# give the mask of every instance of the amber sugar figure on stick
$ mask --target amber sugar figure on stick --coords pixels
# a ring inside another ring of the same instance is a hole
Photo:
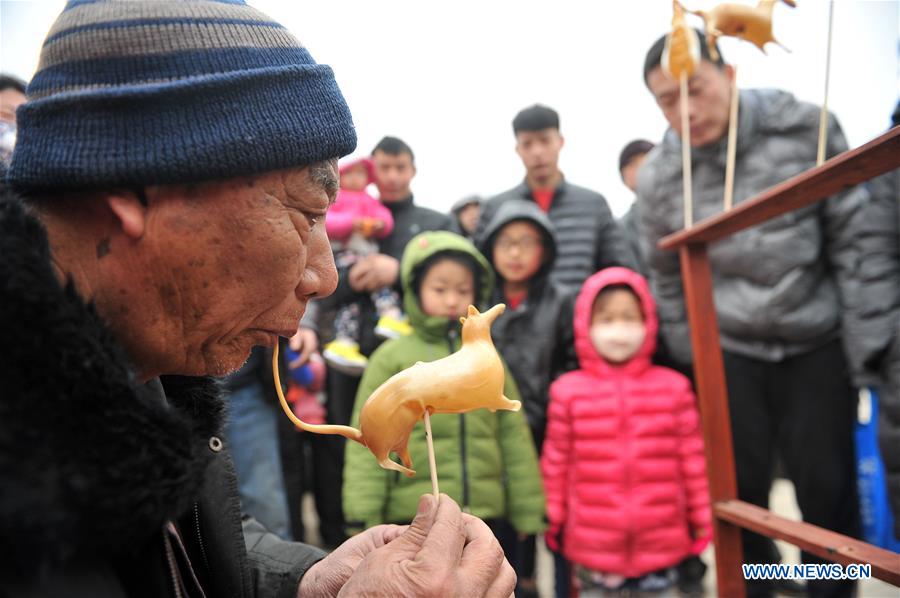
[[[717,61],[719,57],[716,45],[718,38],[724,36],[732,36],[752,43],[765,53],[765,44],[771,41],[788,50],[774,38],[772,31],[772,16],[774,5],[778,0],[763,0],[755,7],[732,3],[721,4],[709,11],[686,11],[703,18],[708,49],[712,58]],[[735,159],[739,106],[739,93],[737,85],[737,67],[733,66],[734,71],[732,77],[725,184],[723,202],[725,212],[733,207],[733,199]],[[796,7],[794,0],[782,0],[791,7]]]
[[[518,411],[522,405],[503,396],[504,368],[490,336],[490,325],[505,309],[505,305],[499,303],[482,314],[470,304],[467,316],[462,318],[462,348],[449,356],[427,363],[420,362],[392,376],[370,395],[360,413],[360,428],[335,425],[313,425],[305,423],[293,414],[282,393],[278,369],[278,351],[273,356],[273,370],[278,395],[285,413],[297,427],[305,431],[323,434],[337,434],[358,442],[369,448],[383,468],[400,471],[409,476],[415,475],[407,448],[410,434],[416,422],[433,413],[461,413],[482,408]],[[433,447],[429,446],[433,486],[437,487],[433,463]],[[403,466],[389,459],[392,451],[400,455]]]
[[[667,37],[661,63],[663,71],[673,78],[678,80],[680,85],[680,103],[682,134],[682,163],[683,169],[684,223],[685,229],[693,225],[692,179],[691,166],[691,145],[690,136],[688,80],[693,73],[700,59],[699,39],[695,31],[687,25],[684,17],[685,9],[678,1],[673,0],[672,32]]]
[[[745,40],[752,43],[765,53],[765,44],[771,42],[775,43],[788,50],[774,38],[772,31],[772,15],[774,6],[778,0],[761,0],[756,7],[734,3],[723,3],[708,11],[699,10],[687,12],[698,15],[705,20],[705,33],[710,54],[715,61],[719,59],[716,44],[719,37],[724,36],[730,36]],[[795,0],[781,0],[792,7],[796,6]]]

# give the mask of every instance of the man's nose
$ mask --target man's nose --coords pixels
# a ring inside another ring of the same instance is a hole
[[[338,283],[338,276],[333,257],[324,227],[320,226],[309,238],[306,265],[300,283],[296,289],[296,293],[301,299],[313,295],[317,297],[324,297],[333,293]]]

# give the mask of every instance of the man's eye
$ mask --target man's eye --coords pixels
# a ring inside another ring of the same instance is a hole
[[[304,216],[308,222],[310,231],[311,231],[324,219],[324,215],[312,213],[306,212],[308,213],[304,213]]]

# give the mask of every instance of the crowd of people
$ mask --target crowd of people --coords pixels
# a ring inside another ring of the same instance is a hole
[[[0,157],[5,173],[0,213],[0,318],[8,354],[0,371],[9,400],[0,401],[0,588],[11,595],[208,596],[354,595],[535,595],[538,541],[552,551],[557,597],[679,592],[702,596],[706,566],[699,556],[712,539],[710,499],[678,255],[658,249],[658,240],[683,228],[680,88],[661,68],[665,35],[645,55],[644,84],[670,126],[658,144],[638,139],[623,147],[617,168],[636,199],[625,217],[615,219],[603,195],[567,180],[558,166],[564,141],[559,113],[540,103],[521,109],[511,122],[524,180],[501,194],[461,198],[445,215],[414,202],[415,153],[402,139],[386,135],[367,155],[337,162],[357,146],[350,113],[329,67],[317,63],[283,27],[244,3],[69,3],[46,39],[38,72],[30,84],[0,76]],[[777,464],[793,484],[804,520],[851,537],[860,534],[852,434],[858,388],[875,385],[882,393],[882,442],[894,511],[900,517],[900,170],[723,240],[710,249],[740,499],[766,508]],[[506,369],[504,396],[522,402],[522,410],[432,415],[441,497],[431,496],[424,423],[414,427],[407,450],[418,468],[414,478],[381,468],[365,447],[338,437],[297,432],[280,411],[271,364],[274,344],[282,344],[281,378],[295,414],[308,421],[358,426],[361,407],[379,384],[419,361],[434,361],[460,349],[460,316],[499,303],[507,305],[491,332]],[[815,165],[819,109],[781,91],[741,90],[734,201],[738,203]],[[732,69],[701,40],[702,59],[689,83],[695,220],[721,213]],[[747,580],[747,595],[852,596],[855,583],[848,580]],[[777,563],[781,557],[771,539],[744,531],[744,563]],[[314,493],[322,550],[303,544],[302,494]],[[834,116],[828,123],[828,156],[848,149]],[[127,46],[98,42],[95,31],[115,30]],[[164,41],[173,19],[183,23],[179,45]]]

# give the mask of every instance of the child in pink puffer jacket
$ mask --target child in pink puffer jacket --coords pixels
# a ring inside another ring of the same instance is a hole
[[[626,268],[607,268],[587,279],[576,301],[574,321],[575,347],[581,369],[563,375],[551,385],[547,432],[541,462],[550,528],[545,536],[551,549],[560,550],[573,565],[582,591],[611,590],[662,591],[674,581],[673,568],[686,557],[700,552],[710,540],[711,520],[703,445],[695,399],[689,381],[676,371],[651,364],[658,328],[655,304],[644,277]]]
[[[378,200],[369,195],[365,189],[374,182],[373,162],[368,158],[361,158],[340,165],[340,186],[335,203],[329,209],[325,225],[334,252],[336,267],[348,268],[366,257],[380,252],[378,242],[386,238],[393,231],[394,223],[391,211]],[[334,322],[334,340],[324,347],[323,356],[330,366],[351,375],[360,376],[369,361],[360,351],[360,308],[358,303],[352,302],[337,310]],[[401,311],[399,295],[394,288],[384,287],[371,291],[370,296],[379,317],[374,333],[385,338],[393,338],[410,334],[411,329]]]

